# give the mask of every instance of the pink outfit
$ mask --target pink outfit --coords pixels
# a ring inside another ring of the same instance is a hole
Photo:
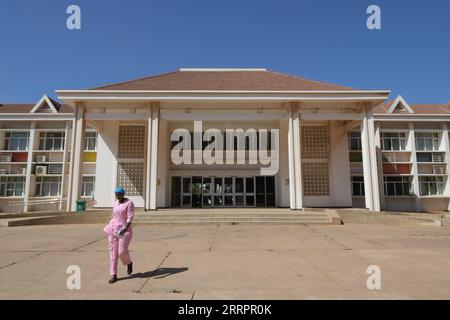
[[[117,233],[128,223],[132,223],[134,218],[134,204],[131,200],[127,199],[122,203],[115,201],[113,208],[112,218],[108,225],[103,230],[108,234],[110,262],[110,271],[111,275],[117,275],[117,271],[119,256],[124,266],[132,262],[128,249],[133,235],[133,231],[131,226],[122,238],[117,237]]]

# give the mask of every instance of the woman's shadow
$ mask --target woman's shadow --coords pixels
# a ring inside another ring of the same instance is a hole
[[[150,278],[159,279],[167,277],[178,273],[185,272],[190,269],[186,267],[181,267],[179,268],[160,268],[142,273],[136,273],[131,275],[127,277],[119,278],[118,281],[136,279],[143,278],[145,279]]]

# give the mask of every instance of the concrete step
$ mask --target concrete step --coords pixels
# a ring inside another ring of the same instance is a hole
[[[287,225],[300,225],[323,224],[325,225],[330,224],[330,221],[322,221],[324,220],[316,221],[274,221],[270,220],[240,221],[189,221],[177,220],[171,221],[161,221],[156,220],[152,221],[144,222],[137,222],[134,224],[138,226],[149,225],[208,225],[212,225],[223,224],[227,225],[246,224],[254,224]]]

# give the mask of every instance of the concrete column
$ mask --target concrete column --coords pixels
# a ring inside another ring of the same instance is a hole
[[[384,192],[383,158],[382,157],[381,135],[380,130],[380,123],[378,122],[376,123],[375,124],[375,142],[374,140],[375,145],[377,161],[378,180],[380,199],[380,209],[383,210],[386,208],[386,198]]]
[[[420,193],[419,176],[417,161],[415,134],[414,124],[409,122],[409,127],[408,142],[410,147],[411,153],[413,181],[413,189],[415,196],[415,207],[416,211],[421,212]]]
[[[145,210],[150,210],[151,186],[151,167],[152,149],[151,144],[152,146],[152,107],[150,104],[149,108],[149,112],[147,122],[147,146],[146,169],[146,185],[145,191],[146,189],[145,198]]]
[[[447,123],[443,123],[442,126],[443,132],[442,134],[443,144],[445,151],[445,157],[447,173],[449,176],[450,170],[450,142],[449,131],[448,133],[449,128]],[[447,181],[445,187],[444,194],[446,195],[450,194],[450,177],[448,176],[447,176]],[[448,210],[450,211],[450,203],[447,209]]]
[[[289,120],[288,143],[289,167],[290,196],[290,206],[291,210],[300,210],[303,208],[302,203],[302,186],[301,163],[301,150],[300,129],[300,122],[298,110],[296,103],[292,103],[289,110]]]
[[[68,121],[67,120],[66,124],[64,142],[64,148],[63,163],[62,170],[61,191],[59,207],[59,210],[62,211],[63,209],[63,200],[65,197],[66,193],[64,192],[65,188],[66,180],[67,161],[69,156],[69,151],[68,142],[69,140],[68,135],[69,137],[70,122]]]
[[[368,112],[368,127],[369,147],[371,166],[371,175],[372,185],[373,197],[372,195],[373,201],[374,211],[379,212],[380,210],[380,192],[379,188],[378,169],[377,156],[375,142],[375,124],[373,115],[372,111]]]
[[[375,140],[374,123],[373,115],[369,112],[367,106],[364,109],[364,115],[361,128],[362,151],[363,159],[364,182],[365,190],[366,208],[372,211],[380,211],[380,204],[378,180],[375,145],[374,140]]]
[[[293,118],[292,107],[289,108],[288,141],[288,152],[289,174],[289,180],[290,202],[290,209],[295,211],[296,207],[296,193],[295,172],[294,149],[294,133]]]
[[[298,111],[298,107],[299,106],[295,105],[293,111],[293,128],[294,130],[293,135],[294,149],[295,181],[296,185],[295,189],[296,189],[295,197],[296,201],[296,209],[299,210],[303,209],[303,205],[302,203],[303,197],[302,178],[301,155],[301,131],[300,116]]]
[[[33,154],[35,138],[35,133],[36,123],[32,122],[30,126],[30,131],[28,147],[28,154],[27,165],[26,176],[25,185],[24,196],[24,200],[23,213],[27,213],[29,209],[29,197],[30,199],[31,175],[33,158]]]
[[[83,104],[77,102],[75,113],[76,111],[75,126],[73,129],[75,132],[74,143],[72,147],[72,175],[70,206],[73,212],[76,210],[76,201],[80,198],[81,184],[81,178],[82,168],[84,153],[84,144],[85,122],[85,108]]]
[[[75,132],[76,124],[76,119],[74,119],[71,124],[70,153],[70,158],[69,156],[70,162],[69,168],[68,183],[67,197],[66,210],[67,212],[71,211],[72,188],[73,178],[73,172],[74,154],[75,136],[76,130]],[[67,146],[68,148],[68,144],[67,142]]]
[[[158,148],[159,114],[159,104],[155,102],[152,103],[151,122],[151,139],[150,150],[151,148],[150,157],[150,165],[149,163],[150,171],[150,182],[149,193],[150,191],[149,200],[149,210],[157,210],[157,200],[156,193],[157,189],[158,173],[157,171],[158,167]]]

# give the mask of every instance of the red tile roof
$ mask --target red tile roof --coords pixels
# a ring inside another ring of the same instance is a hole
[[[295,76],[260,69],[250,70],[246,69],[238,70],[235,69],[225,70],[210,69],[212,70],[200,69],[196,70],[190,69],[181,69],[179,71],[118,83],[98,87],[90,90],[130,90],[161,91],[317,91],[323,90],[338,91],[344,91],[355,90],[351,88],[307,79]]]
[[[0,104],[0,114],[4,114],[25,113],[30,113],[33,108],[34,108],[35,104]],[[53,100],[52,101],[57,109],[59,114],[60,113],[69,114],[73,113],[73,109],[69,106],[65,105],[61,105],[61,104]]]
[[[450,114],[450,103],[446,104],[410,104],[411,109],[413,110],[415,114]],[[385,103],[377,106],[373,109],[374,114],[386,114],[388,110],[394,101],[395,100],[391,100],[391,101]]]

